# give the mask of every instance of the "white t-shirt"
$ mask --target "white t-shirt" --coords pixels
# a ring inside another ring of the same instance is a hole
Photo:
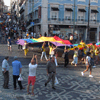
[[[86,59],[86,64],[90,63],[88,64],[90,64],[91,57],[89,56],[87,56]]]
[[[29,66],[29,76],[36,76],[36,72],[37,64],[33,65],[30,63]]]

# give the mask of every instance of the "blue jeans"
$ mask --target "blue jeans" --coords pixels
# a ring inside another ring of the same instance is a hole
[[[41,59],[42,59],[44,55],[46,60],[47,60],[46,52],[42,52]]]
[[[71,63],[76,64],[78,63],[78,57],[73,57],[73,62]]]

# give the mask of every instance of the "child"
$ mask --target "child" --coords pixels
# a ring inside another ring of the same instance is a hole
[[[71,65],[74,64],[76,65],[74,66],[77,66],[78,60],[78,48],[77,46],[74,50],[73,62],[72,60]]]
[[[65,47],[64,51],[65,55],[64,57],[65,61],[64,67],[66,67],[68,65],[69,61],[68,54],[69,50]]]
[[[91,53],[89,52],[87,52],[86,63],[86,70],[82,72],[81,73],[83,77],[84,75],[84,74],[87,70],[88,72],[89,67],[90,69],[90,73],[89,77],[93,77],[91,74],[92,70],[91,63],[91,56],[90,58]]]

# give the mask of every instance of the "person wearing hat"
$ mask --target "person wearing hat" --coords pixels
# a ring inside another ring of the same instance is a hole
[[[14,90],[16,90],[16,81],[18,81],[18,85],[19,85],[21,91],[23,88],[23,87],[20,80],[19,82],[18,79],[21,74],[22,69],[22,65],[20,61],[18,61],[18,57],[16,56],[15,55],[14,60],[12,63],[13,73],[13,80]]]

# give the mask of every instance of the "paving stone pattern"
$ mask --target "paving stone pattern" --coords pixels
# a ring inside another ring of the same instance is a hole
[[[24,79],[22,83],[25,88],[24,90],[19,90],[19,86],[17,84],[17,90],[14,90],[13,87],[12,68],[10,68],[10,77],[9,88],[11,89],[3,89],[2,85],[3,83],[3,79],[2,72],[0,72],[0,77],[1,75],[0,82],[0,100],[100,100],[100,87],[99,80],[100,76],[99,72],[100,68],[95,68],[93,73],[94,77],[95,78],[89,78],[88,75],[89,73],[87,72],[83,78],[80,73],[80,72],[85,69],[81,69],[83,68],[74,70],[72,69],[68,70],[67,68],[57,68],[57,76],[59,83],[60,84],[56,85],[56,90],[53,90],[51,87],[51,83],[48,84],[46,88],[44,85],[44,84],[48,77],[47,78],[46,72],[46,68],[45,66],[42,68],[39,67],[37,70],[36,81],[34,89],[35,96],[27,95],[26,89],[28,76],[28,68],[27,66],[23,66],[23,70],[22,75],[23,79]],[[1,70],[1,66],[0,68]]]
[[[68,68],[64,68],[62,64],[57,68],[57,76],[59,83],[60,84],[56,85],[56,90],[53,90],[50,82],[47,86],[46,88],[44,85],[48,77],[46,74],[46,62],[40,62],[39,60],[39,65],[37,69],[36,81],[34,89],[35,96],[27,95],[27,91],[26,88],[28,80],[28,65],[30,61],[33,54],[33,53],[37,53],[38,55],[38,59],[40,59],[40,55],[42,55],[36,51],[39,49],[31,50],[30,50],[27,57],[24,57],[24,55],[22,51],[17,51],[17,46],[15,45],[12,46],[13,49],[12,52],[9,52],[7,49],[7,45],[0,45],[0,70],[2,70],[1,67],[2,60],[3,60],[5,56],[10,56],[9,65],[10,63],[10,75],[9,88],[11,89],[3,89],[2,84],[3,86],[3,80],[2,71],[0,71],[0,100],[100,100],[100,82],[99,84],[100,76],[100,66],[98,66],[94,69],[92,74],[94,77],[95,78],[90,78],[88,77],[89,73],[90,72],[86,72],[85,76],[83,78],[81,75],[81,70],[82,72],[85,68],[85,66],[81,65],[76,66],[78,67],[70,66],[69,64]],[[20,90],[18,84],[17,86],[17,90],[14,90],[13,87],[13,85],[12,71],[11,62],[13,61],[13,56],[18,56],[19,60],[22,62],[23,68],[22,75],[23,79],[24,79],[22,83],[25,88],[24,90]],[[61,63],[62,58],[57,60],[57,61]]]

